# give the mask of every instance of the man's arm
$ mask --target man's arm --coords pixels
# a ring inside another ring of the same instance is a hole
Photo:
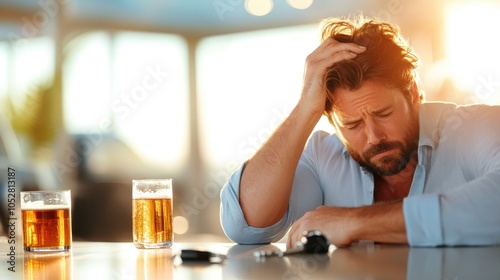
[[[271,137],[247,163],[243,171],[240,186],[240,192],[239,201],[246,220],[250,226],[259,227],[266,227],[275,223],[281,219],[286,211],[293,181],[294,173],[304,146],[310,133],[321,116],[320,114],[311,114],[299,103],[295,108],[290,115],[280,126]]]
[[[407,243],[406,231],[404,219],[402,202],[393,202],[391,203],[383,203],[354,208],[345,208],[321,206],[314,210],[308,212],[301,218],[294,223],[289,233],[287,243],[287,247],[293,247],[301,237],[305,231],[314,230],[320,230],[329,240],[333,244],[337,246],[347,246],[354,242],[361,240],[371,240],[386,243]]]
[[[354,58],[359,53],[363,52],[365,48],[352,44],[340,43],[331,38],[324,40],[316,50],[307,57],[304,75],[304,84],[300,100],[289,116],[277,129],[273,134],[247,163],[241,177],[239,196],[239,202],[248,225],[255,227],[267,227],[279,221],[285,213],[287,209],[295,171],[302,152],[309,136],[323,113],[326,100],[326,95],[322,85],[323,74],[328,67],[340,61]]]

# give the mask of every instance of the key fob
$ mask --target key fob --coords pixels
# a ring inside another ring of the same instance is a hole
[[[315,230],[317,231],[310,231],[306,233],[301,237],[299,246],[303,246],[303,252],[306,253],[327,253],[329,249],[330,243],[326,237],[319,231]]]
[[[181,258],[183,262],[205,262],[214,264],[215,263],[221,263],[225,260],[225,256],[220,254],[217,254],[207,251],[188,249],[182,249],[181,252],[180,258]]]

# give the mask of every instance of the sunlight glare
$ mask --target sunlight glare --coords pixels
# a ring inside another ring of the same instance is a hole
[[[189,229],[189,223],[188,219],[182,216],[177,216],[173,218],[173,226],[175,234],[185,234]]]
[[[271,0],[245,0],[245,8],[247,12],[255,16],[263,16],[269,13],[273,8],[273,1]]]
[[[500,44],[500,38],[497,33],[492,33],[500,24],[500,4],[486,3],[476,3],[474,4],[458,4],[449,7],[447,11],[447,24],[446,28],[448,61],[453,75],[457,85],[463,88],[471,90],[477,89],[483,81],[491,80],[494,76],[498,81],[500,54],[497,49]]]
[[[287,3],[292,7],[298,9],[306,9],[312,5],[313,1],[314,0],[286,0]]]

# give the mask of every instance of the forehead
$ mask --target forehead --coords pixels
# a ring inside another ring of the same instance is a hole
[[[356,117],[361,113],[368,113],[399,105],[405,100],[402,92],[398,89],[386,87],[382,82],[369,80],[370,81],[364,81],[360,88],[353,90],[339,88],[334,91],[335,97],[335,104],[334,113],[342,117]]]

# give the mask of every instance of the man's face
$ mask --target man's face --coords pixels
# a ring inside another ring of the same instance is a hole
[[[381,82],[370,80],[364,82],[359,89],[352,91],[344,89],[336,89],[334,93],[336,97],[336,108],[333,113],[332,117],[337,134],[346,147],[352,158],[357,161],[360,165],[381,176],[389,176],[397,174],[405,168],[412,155],[418,147],[418,137],[419,129],[418,118],[419,104],[418,94],[415,89],[411,103],[400,90],[387,88]]]

